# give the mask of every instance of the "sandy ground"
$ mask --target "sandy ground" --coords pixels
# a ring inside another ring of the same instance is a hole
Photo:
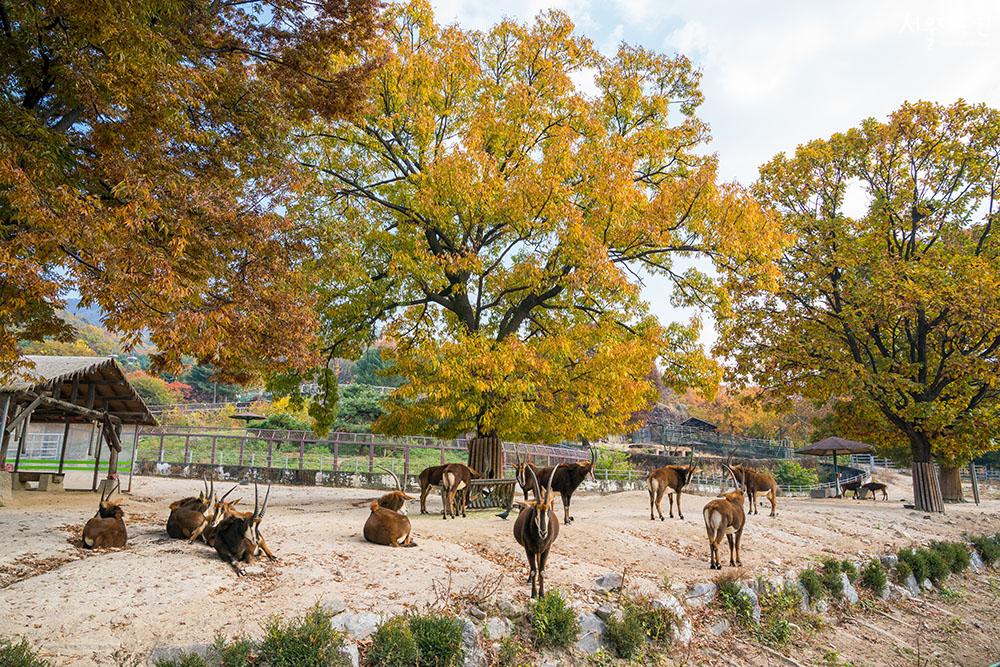
[[[240,579],[208,547],[168,539],[164,529],[170,500],[197,492],[199,483],[183,480],[137,477],[124,503],[129,533],[129,548],[95,553],[80,548],[80,529],[96,508],[97,494],[23,492],[0,511],[0,533],[5,536],[0,559],[0,636],[23,635],[59,665],[128,664],[127,655],[146,655],[153,647],[204,644],[218,632],[231,636],[255,632],[267,616],[297,614],[318,601],[342,598],[352,610],[394,613],[431,604],[444,594],[461,595],[489,582],[499,581],[498,596],[518,602],[526,599],[526,562],[512,535],[513,521],[500,520],[493,512],[470,513],[467,519],[443,521],[439,515],[418,516],[419,507],[411,508],[416,549],[395,549],[367,544],[360,533],[369,511],[363,503],[380,493],[363,489],[274,487],[263,529],[279,559]],[[769,518],[764,500],[759,515],[750,517],[743,539],[744,577],[781,574],[829,553],[843,557],[884,552],[917,542],[1000,530],[1000,499],[995,492],[981,505],[950,505],[944,518],[934,520],[902,507],[910,492],[906,477],[882,477],[890,483],[890,501],[778,498],[778,516]],[[647,591],[712,579],[700,511],[710,496],[684,495],[685,520],[650,521],[645,492],[612,494],[578,493],[573,502],[574,523],[563,528],[550,556],[546,582],[581,601],[593,600],[593,579],[607,572],[625,570],[631,587]],[[890,650],[885,660],[861,660],[865,664],[918,664],[892,653],[892,641],[905,641],[906,632],[928,635],[917,620],[898,610],[899,622],[876,616],[876,625],[898,623],[886,637],[869,630],[860,632]],[[972,587],[965,603],[982,611],[992,628],[1000,621],[996,594],[983,582]],[[772,657],[738,643],[732,648],[751,664],[780,664]],[[854,629],[823,635],[822,642],[837,650],[839,633],[844,633],[842,655],[850,655]],[[695,663],[710,662],[719,642],[703,647]],[[954,633],[958,630],[951,617],[939,613]],[[939,664],[989,664],[979,659]],[[439,511],[440,502],[432,495],[428,508]],[[243,488],[243,500],[252,502],[252,489]],[[975,610],[965,620],[978,622]]]

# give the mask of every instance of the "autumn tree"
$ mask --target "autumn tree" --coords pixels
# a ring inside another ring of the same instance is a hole
[[[84,0],[0,1],[0,378],[24,368],[17,341],[72,340],[71,328],[60,312],[67,294],[78,291],[84,305],[99,305],[108,328],[133,346],[147,333],[158,348],[161,366],[178,366],[182,352],[194,355],[244,379],[277,366],[315,366],[315,313],[300,270],[305,247],[282,208],[302,175],[291,159],[294,127],[317,118],[335,119],[351,111],[373,64],[354,61],[354,49],[372,40],[379,19],[375,0],[266,0],[243,2],[192,2],[185,0],[133,0],[105,3]]]
[[[711,282],[699,272],[675,270],[673,257],[693,253],[734,264],[763,253],[778,240],[769,221],[743,191],[716,185],[716,159],[704,151],[709,129],[695,114],[702,99],[698,73],[687,60],[623,44],[611,58],[600,55],[561,12],[544,12],[530,25],[507,20],[482,33],[437,25],[426,1],[392,7],[389,43],[367,55],[385,63],[366,90],[363,116],[315,126],[301,161],[322,175],[324,187],[300,207],[316,219],[320,313],[327,352],[332,355],[383,334],[396,345],[383,351],[407,382],[393,394],[377,427],[393,432],[464,433],[545,441],[596,436],[623,429],[633,413],[656,397],[648,375],[661,355],[669,384],[713,383],[716,370],[700,350],[697,324],[661,326],[639,296],[641,274],[669,276],[677,301],[715,300]],[[586,94],[577,83],[592,75],[594,94]]]
[[[948,107],[924,102],[904,105],[884,121],[868,119],[855,129],[803,145],[792,156],[779,155],[761,168],[757,192],[762,201],[780,211],[785,229],[796,238],[779,260],[780,287],[772,292],[745,280],[730,317],[722,326],[723,349],[733,355],[739,375],[752,378],[777,395],[849,399],[851,411],[871,422],[868,431],[891,433],[906,443],[912,463],[916,506],[923,511],[943,511],[941,491],[931,463],[935,461],[957,482],[957,465],[988,449],[1000,426],[1000,257],[997,223],[1000,179],[1000,112],[960,101]]]

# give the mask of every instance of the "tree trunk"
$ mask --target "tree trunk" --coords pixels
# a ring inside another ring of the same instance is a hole
[[[478,435],[469,442],[468,446],[469,450],[468,465],[479,473],[483,478],[490,479],[504,478],[505,463],[504,458],[503,443],[497,435],[492,435]]]
[[[946,502],[954,502],[956,503],[965,502],[962,485],[959,467],[944,466],[940,466],[940,484],[943,500]]]
[[[944,505],[938,475],[931,460],[930,453],[931,449],[929,439],[922,433],[911,431],[909,436],[913,461],[912,468],[912,476],[915,510],[933,513],[944,513]]]

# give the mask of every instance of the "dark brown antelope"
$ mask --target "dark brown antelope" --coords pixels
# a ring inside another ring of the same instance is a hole
[[[552,474],[559,467],[549,490],[559,492],[562,502],[564,511],[564,524],[569,526],[574,520],[570,513],[570,506],[573,493],[588,476],[592,477],[597,455],[596,449],[590,446],[590,459],[572,464],[561,464],[551,468],[537,468],[531,464],[527,464],[530,471],[534,473],[537,478],[544,479]],[[583,443],[589,446],[589,442],[585,438]]]
[[[244,574],[243,565],[253,563],[257,555],[263,551],[270,559],[275,560],[274,555],[262,545],[263,541],[259,527],[265,513],[269,497],[270,485],[268,485],[263,505],[259,507],[259,496],[257,484],[255,482],[255,506],[252,513],[234,513],[221,521],[214,532],[214,546],[219,556],[231,565],[239,577]]]
[[[171,504],[171,511],[166,524],[167,532],[170,537],[176,539],[191,539],[192,535],[196,537],[202,533],[210,520],[209,510],[212,506],[212,496],[214,492],[214,479],[210,487],[206,481],[205,493],[200,495],[196,498],[186,498]]]
[[[474,469],[464,464],[458,463],[446,465],[442,472],[441,483],[443,508],[442,517],[446,520],[449,514],[456,519],[456,514],[460,513],[462,517],[465,517],[471,489],[471,480],[481,478],[480,474]],[[456,512],[456,499],[458,508]]]
[[[859,492],[862,499],[866,498],[869,492],[872,494],[873,501],[876,500],[876,492],[879,491],[882,493],[882,499],[888,501],[887,484],[876,482],[869,482],[860,486],[860,490],[855,493],[856,498]]]
[[[397,489],[383,495],[376,501],[381,507],[407,515],[407,502],[414,499],[405,493],[398,477],[394,472],[381,466],[376,466],[393,476],[395,483]]]
[[[708,502],[702,510],[710,549],[710,569],[721,569],[719,550],[723,536],[727,538],[730,554],[730,566],[741,566],[740,551],[741,538],[746,519],[746,515],[743,507],[744,497],[732,468],[723,463],[723,467],[727,470],[732,478],[735,490],[723,494],[718,498]]]
[[[441,485],[442,475],[447,465],[432,466],[428,467],[421,471],[418,478],[420,489],[420,514],[427,514],[426,505],[426,499],[433,487],[438,487]]]
[[[201,511],[204,511],[211,506],[211,501],[214,490],[214,479],[213,477],[211,489],[207,478],[203,475],[204,492],[200,491],[198,496],[187,497],[176,501],[170,504],[169,509],[172,511],[181,507],[196,507],[201,506]]]
[[[544,571],[550,549],[559,534],[559,521],[552,507],[553,481],[560,466],[556,465],[550,473],[545,494],[541,493],[537,477],[533,469],[529,468],[526,473],[530,476],[536,500],[524,503],[513,526],[513,532],[516,540],[525,550],[530,570],[528,580],[531,586],[531,597],[544,596]]]
[[[531,482],[527,471],[529,467],[537,474],[542,469],[531,462],[531,454],[528,452],[523,462],[518,454],[513,467],[517,484],[521,487],[523,494],[524,500],[527,501],[529,492],[531,488]]]
[[[651,520],[655,520],[654,513],[654,505],[661,521],[665,520],[662,511],[662,500],[665,492],[668,496],[669,508],[669,517],[673,518],[674,495],[676,492],[678,515],[680,519],[684,519],[681,507],[681,491],[690,481],[696,469],[693,460],[688,466],[674,465],[669,465],[652,470],[646,477],[646,482],[649,495]]]
[[[124,513],[120,505],[120,499],[111,500],[111,497],[116,490],[120,489],[120,481],[115,487],[109,490],[106,497],[103,493],[99,502],[98,512],[92,518],[88,520],[83,529],[83,543],[86,548],[121,548],[126,546],[127,538],[127,532],[124,520]]]
[[[759,514],[757,498],[757,493],[764,493],[769,501],[771,506],[770,517],[776,516],[776,497],[778,490],[777,482],[770,472],[757,470],[740,465],[731,466],[747,496],[749,503],[748,513]]]
[[[214,533],[223,519],[238,514],[235,508],[240,499],[226,502],[226,498],[240,485],[236,484],[219,499],[215,501],[212,515],[201,527],[192,532],[189,542],[193,542],[200,538],[209,546],[214,546]]]
[[[416,546],[411,537],[411,526],[409,518],[401,513],[382,506],[378,500],[373,500],[370,506],[371,513],[364,526],[363,533],[365,540],[372,543],[394,547],[412,547]]]

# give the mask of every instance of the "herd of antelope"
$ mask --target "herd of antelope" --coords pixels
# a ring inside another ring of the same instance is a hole
[[[588,476],[593,479],[597,451],[584,440],[591,454],[588,460],[542,468],[518,456],[513,466],[516,482],[524,493],[513,528],[514,539],[524,549],[528,561],[531,596],[544,595],[544,571],[550,549],[560,533],[560,521],[555,510],[557,495],[563,506],[562,524],[572,525],[571,502],[574,493]],[[215,494],[214,482],[203,479],[204,487],[197,496],[186,497],[171,503],[165,530],[169,537],[194,543],[200,541],[209,546],[240,575],[261,554],[276,561],[259,528],[266,511],[270,490],[269,483],[261,505],[255,481],[253,512],[242,512],[235,509],[240,499],[227,500],[239,483],[219,497]],[[759,514],[757,495],[762,494],[770,502],[770,517],[776,516],[778,485],[771,473],[732,463],[732,452],[722,466],[733,488],[704,505],[703,518],[708,538],[711,569],[721,569],[719,551],[724,536],[728,541],[730,566],[741,566],[740,543],[748,514]],[[406,503],[416,499],[406,494],[396,473],[382,467],[394,479],[396,488],[369,503],[370,514],[363,528],[364,539],[374,544],[396,547],[415,547]],[[427,514],[426,499],[434,487],[441,491],[443,519],[465,517],[473,480],[482,478],[478,471],[464,464],[453,463],[425,468],[419,476],[421,514]],[[650,471],[645,478],[649,499],[650,520],[665,520],[662,510],[663,495],[668,495],[669,517],[674,518],[675,494],[678,518],[684,520],[681,504],[682,490],[693,480],[696,470],[693,460],[689,465],[669,465]],[[86,548],[124,547],[127,540],[124,513],[117,499],[110,498],[118,488],[112,488],[102,493],[97,514],[83,526],[83,543]],[[871,482],[846,489],[874,495],[877,489],[885,493],[885,485]]]

